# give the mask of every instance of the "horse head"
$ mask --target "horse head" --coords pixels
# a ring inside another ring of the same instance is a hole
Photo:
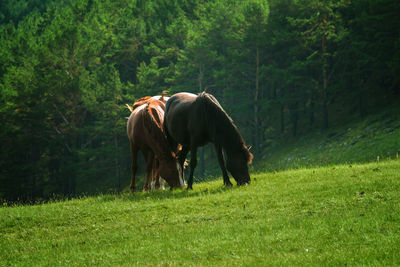
[[[226,167],[236,181],[238,185],[249,184],[250,182],[250,177],[248,168],[248,164],[251,164],[253,158],[253,154],[250,152],[248,148],[245,148],[245,153],[241,152],[231,153],[227,154]]]
[[[160,159],[159,164],[159,172],[161,177],[166,180],[171,189],[176,188],[182,188],[182,190],[185,186],[185,183],[183,179],[183,171],[177,159],[173,156],[172,157],[164,158],[165,159]]]

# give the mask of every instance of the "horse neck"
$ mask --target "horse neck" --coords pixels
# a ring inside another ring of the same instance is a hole
[[[173,158],[169,149],[167,145],[166,147],[163,140],[161,143],[159,140],[154,140],[150,146],[152,149],[154,153],[160,161],[169,161],[173,159]],[[168,141],[166,140],[165,140],[166,143]]]
[[[211,114],[211,116],[207,119],[214,121],[213,126],[215,129],[210,130],[215,133],[214,140],[217,144],[222,146],[226,153],[229,154],[235,153],[243,151],[244,146],[244,141],[238,130],[234,124],[232,120],[224,111],[219,108],[215,108],[214,111],[215,114]]]

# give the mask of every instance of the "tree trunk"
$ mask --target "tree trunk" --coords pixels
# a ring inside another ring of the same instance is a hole
[[[326,97],[324,97],[322,104],[322,112],[323,120],[322,129],[324,130],[328,129],[328,106]]]
[[[359,114],[361,118],[364,118],[367,112],[366,113],[365,100],[364,95],[363,88],[365,88],[365,83],[363,78],[361,78],[361,89],[358,90],[358,100]]]
[[[204,150],[204,146],[199,148],[199,174],[200,178],[204,178],[205,174],[205,167]],[[200,93],[203,92],[203,85],[202,81],[204,76],[202,64],[200,64],[199,71],[198,83],[199,87],[199,91]]]
[[[283,134],[284,132],[285,125],[284,124],[284,106],[285,105],[281,104],[280,109],[280,133]]]
[[[115,163],[116,181],[116,189],[119,194],[121,191],[120,173],[119,159],[118,154],[119,156],[119,142],[118,138],[117,133],[114,133],[114,138],[115,152],[114,159]]]
[[[323,90],[322,95],[323,93],[322,110],[323,122],[322,129],[324,130],[328,128],[328,97],[327,86],[328,82],[327,71],[327,58],[326,54],[327,50],[326,39],[326,34],[323,34],[322,37],[321,45],[322,51],[322,70],[323,86]]]
[[[294,103],[296,104],[291,105],[290,115],[292,123],[292,132],[293,136],[296,136],[297,134],[298,116],[298,102]]]
[[[260,49],[256,48],[256,70],[255,77],[256,75],[255,83],[254,102],[254,130],[254,139],[255,143],[254,144],[255,148],[255,152],[257,153],[259,149],[259,123],[258,116],[259,109],[258,105],[259,89],[259,50]]]
[[[310,127],[313,126],[315,119],[314,111],[315,103],[314,91],[313,89],[310,100],[310,105],[309,109],[310,111],[309,116],[310,114],[309,121]]]

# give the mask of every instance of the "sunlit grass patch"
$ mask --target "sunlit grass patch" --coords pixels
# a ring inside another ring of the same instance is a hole
[[[392,160],[377,163],[344,165],[253,174],[252,181],[248,186],[223,187],[221,178],[215,181],[194,184],[194,191],[179,190],[115,195],[103,195],[30,206],[0,207],[0,266],[77,265],[136,265],[140,266],[171,265],[220,266],[243,265],[394,265],[399,264],[400,222],[400,160]]]

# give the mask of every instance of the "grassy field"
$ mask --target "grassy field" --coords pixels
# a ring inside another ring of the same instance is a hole
[[[193,185],[196,190],[188,192],[180,190],[118,195],[106,195],[28,206],[4,206],[0,208],[0,266],[104,266],[117,265],[160,266],[167,265],[190,266],[222,266],[243,265],[247,266],[334,265],[400,265],[400,160],[388,160],[383,162],[358,165],[345,165],[256,174],[252,176],[252,182],[250,186],[224,188],[221,180]]]

